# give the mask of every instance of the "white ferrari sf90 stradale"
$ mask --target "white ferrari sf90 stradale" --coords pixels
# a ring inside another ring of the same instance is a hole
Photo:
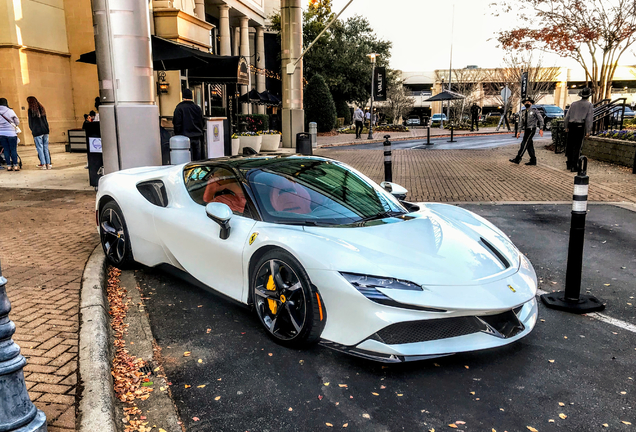
[[[109,263],[122,269],[137,262],[147,266],[167,265],[197,279],[201,284],[253,308],[267,333],[279,343],[297,348],[317,342],[354,355],[386,362],[410,361],[506,345],[528,335],[537,321],[536,276],[531,263],[498,228],[479,216],[456,206],[428,203],[417,205],[404,201],[406,190],[392,183],[377,184],[349,166],[328,158],[305,156],[257,155],[222,158],[174,166],[137,168],[109,174],[100,179],[96,207],[100,238]]]

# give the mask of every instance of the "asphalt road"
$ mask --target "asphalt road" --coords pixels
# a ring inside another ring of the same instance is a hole
[[[455,135],[454,139],[457,143],[449,143],[450,137],[431,137],[431,145],[426,145],[426,138],[406,141],[394,141],[391,148],[395,150],[412,149],[426,149],[431,150],[454,149],[483,149],[492,148],[516,144],[520,144],[521,138],[517,139],[511,134],[468,136]],[[338,148],[372,149],[377,150],[384,148],[382,143],[373,143],[371,144],[357,144],[349,146],[343,146]],[[543,139],[551,139],[551,132],[545,131]],[[535,141],[541,139],[537,134]]]
[[[527,425],[542,431],[565,431],[633,430],[621,421],[636,423],[636,334],[589,317],[573,315],[540,307],[540,321],[529,336],[511,346],[419,362],[388,366],[348,356],[320,346],[304,351],[286,349],[269,340],[252,312],[155,269],[137,271],[136,275],[146,299],[153,334],[162,351],[163,364],[177,408],[188,431],[312,431],[338,429],[361,431],[408,431],[451,430],[450,423],[465,431],[527,431]],[[635,299],[636,295],[636,213],[606,205],[593,205],[589,214],[585,253],[584,288],[609,303],[604,314],[636,325]],[[466,205],[471,210],[485,216],[502,228],[532,261],[545,290],[562,289],[569,224],[569,205]]]

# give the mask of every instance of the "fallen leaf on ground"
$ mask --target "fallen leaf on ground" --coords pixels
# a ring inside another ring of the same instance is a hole
[[[458,427],[456,424],[452,423],[447,425],[451,428],[457,429]]]
[[[203,388],[207,385],[200,385],[198,386],[196,387],[198,388]]]
[[[323,396],[322,395],[318,395],[318,399],[321,400],[323,399]]]
[[[622,395],[626,395],[626,392],[625,391],[621,391],[620,394]]]
[[[379,396],[379,394],[375,392],[372,392],[372,395],[377,396]]]
[[[633,423],[626,421],[620,421],[624,424],[626,425],[630,425]]]
[[[198,363],[202,363],[204,361],[202,359],[198,359]]]
[[[475,395],[475,392],[474,391],[469,393],[472,395]]]
[[[186,389],[191,387],[191,385],[189,385],[185,384],[185,387]]]
[[[549,419],[548,421],[549,423],[553,423],[556,421],[552,419]]]
[[[383,385],[379,388],[381,389],[385,389],[387,387]]]
[[[291,412],[292,410],[293,412],[293,408],[291,407],[287,410]]]
[[[467,369],[469,369],[469,366],[467,365],[463,366]]]
[[[404,395],[402,394],[397,394],[398,397],[402,397]]]
[[[534,432],[538,432],[538,430],[533,427],[529,426],[526,426],[529,431]]]
[[[221,399],[221,396],[218,396],[213,399],[216,401],[217,401]]]
[[[207,334],[208,332],[208,335],[211,331],[211,330],[209,327],[206,331]]]
[[[553,363],[556,361],[552,359],[547,361],[551,362],[549,363]]]
[[[332,427],[333,427],[333,424],[329,423],[324,423],[327,425],[325,426]]]
[[[566,405],[562,402],[557,403],[560,405],[558,406],[562,406],[562,407]]]
[[[329,386],[330,383],[328,382],[323,383],[324,386]]]
[[[339,387],[344,388],[348,387],[347,384],[339,384]]]
[[[467,423],[463,421],[456,421],[455,423],[459,425],[463,425]]]
[[[361,416],[366,419],[370,419],[370,415],[366,413],[365,413]]]
[[[187,351],[183,353],[184,357],[189,357],[191,354],[191,352]]]
[[[342,424],[344,425],[341,427],[346,428],[348,427],[348,423],[344,423],[346,424]]]
[[[605,423],[601,425],[606,428],[610,426],[606,423]]]
[[[194,417],[191,419],[196,422],[200,420],[198,417]]]
[[[561,419],[566,419],[567,417],[568,416],[563,413],[560,413],[559,416]]]
[[[268,356],[271,356],[269,357],[273,356],[273,353],[268,353]]]

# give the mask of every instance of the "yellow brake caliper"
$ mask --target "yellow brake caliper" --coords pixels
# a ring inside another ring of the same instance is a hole
[[[270,275],[270,276],[266,285],[266,289],[270,291],[276,291],[276,287],[274,281],[273,275]],[[274,316],[277,312],[277,308],[278,306],[276,300],[272,299],[268,299],[268,302],[270,310]]]

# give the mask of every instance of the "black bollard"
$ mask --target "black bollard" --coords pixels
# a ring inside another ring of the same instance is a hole
[[[540,295],[541,299],[547,307],[558,310],[576,313],[585,313],[604,310],[605,306],[595,296],[580,294],[586,216],[587,212],[587,205],[589,178],[586,173],[587,167],[587,159],[584,155],[579,158],[579,172],[575,177],[570,235],[568,253],[565,287],[565,291]]]
[[[390,135],[384,135],[385,140],[383,144],[384,148],[384,161],[385,181],[392,182],[392,159],[391,142],[389,141]]]
[[[46,415],[34,406],[29,397],[25,383],[23,369],[26,364],[26,360],[20,353],[20,348],[11,338],[15,331],[15,324],[7,317],[12,307],[6,293],[6,280],[2,275],[0,267],[0,430],[9,432],[18,430],[22,432],[47,432]]]
[[[449,141],[447,141],[453,143],[457,141],[454,140],[454,127],[452,123],[451,124],[450,130],[451,132],[451,137]]]
[[[427,129],[427,140],[426,145],[430,145],[435,144],[430,142],[430,126],[428,126]]]

